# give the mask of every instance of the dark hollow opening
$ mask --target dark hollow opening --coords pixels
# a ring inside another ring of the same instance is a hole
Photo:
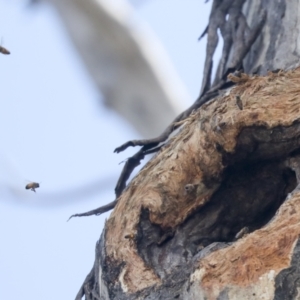
[[[174,233],[165,232],[158,226],[150,223],[148,211],[144,210],[141,215],[140,223],[137,242],[139,252],[147,264],[154,266],[158,273],[163,278],[173,267],[185,264],[189,261],[202,249],[215,242],[224,242],[226,243],[234,241],[237,233],[246,226],[251,232],[260,228],[270,221],[287,196],[297,185],[295,174],[281,162],[271,161],[233,167],[228,167],[224,175],[224,179],[221,186],[212,197],[206,206],[193,213],[185,222],[178,227]],[[166,240],[159,246],[159,242],[162,236],[166,236]]]
[[[149,221],[149,212],[145,209],[141,214],[137,238],[137,247],[140,255],[149,266],[156,270],[158,276],[164,280],[168,280],[169,274],[179,277],[174,281],[179,281],[187,276],[191,270],[193,259],[213,243],[230,243],[235,241],[235,236],[242,229],[248,226],[250,233],[260,228],[270,221],[289,193],[294,190],[297,185],[295,173],[286,166],[285,161],[292,152],[299,148],[300,141],[298,137],[300,130],[299,123],[286,128],[281,127],[270,129],[262,127],[245,128],[239,136],[235,154],[229,154],[219,149],[223,155],[223,163],[228,166],[222,175],[220,187],[205,206],[194,212],[185,221],[173,231],[167,232]]]

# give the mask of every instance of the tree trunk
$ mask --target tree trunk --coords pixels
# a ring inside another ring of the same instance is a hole
[[[95,264],[75,299],[138,299],[298,299],[300,286],[300,242],[298,238],[300,231],[300,81],[298,34],[297,25],[300,17],[299,1],[271,0],[214,0],[208,28],[204,33],[208,33],[207,54],[200,98],[213,90],[218,90],[218,96],[203,105],[181,122],[181,130],[162,147],[158,153],[138,174],[120,196],[97,245]],[[211,84],[212,57],[216,46],[219,28],[225,43],[215,79]],[[234,87],[224,89],[234,82]],[[233,72],[243,68],[244,72]],[[230,81],[226,81],[227,74]]]

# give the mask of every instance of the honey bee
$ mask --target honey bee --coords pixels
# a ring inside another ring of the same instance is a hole
[[[135,242],[136,244],[137,236],[132,233],[129,234],[125,235],[124,238],[128,240],[130,245],[132,246]]]
[[[1,46],[0,47],[0,53],[7,55],[11,54],[10,53],[10,51],[9,51],[5,48]]]
[[[10,51],[9,51],[5,48],[2,46],[3,39],[1,37],[0,49],[0,53],[7,55],[11,54],[10,53]]]
[[[123,237],[126,239],[133,240],[135,237],[133,233],[129,234],[128,234]]]
[[[25,189],[29,189],[35,192],[36,192],[35,189],[40,187],[39,183],[33,182],[28,183],[25,187]]]

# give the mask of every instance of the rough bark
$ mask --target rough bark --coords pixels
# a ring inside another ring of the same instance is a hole
[[[297,299],[300,279],[299,259],[300,209],[300,74],[297,46],[298,33],[294,28],[298,18],[298,1],[227,1],[215,0],[207,32],[209,45],[210,37],[214,38],[214,30],[221,28],[227,40],[215,80],[212,85],[210,77],[213,51],[208,46],[206,67],[201,93],[205,93],[208,87],[217,86],[231,69],[237,69],[241,61],[245,72],[236,76],[229,73],[229,79],[237,84],[233,88],[219,92],[219,96],[203,105],[182,122],[180,132],[168,141],[131,182],[120,196],[97,245],[95,264],[79,292],[77,299],[113,299]],[[260,32],[256,31],[256,39],[248,38],[259,23]],[[244,37],[251,45],[242,45]],[[284,70],[273,72],[267,72],[279,68]],[[248,74],[256,73],[264,76]]]

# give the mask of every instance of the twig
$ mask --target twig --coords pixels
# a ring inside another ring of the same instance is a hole
[[[140,163],[142,159],[144,159],[145,155],[147,155],[159,151],[162,146],[160,146],[148,150],[146,149],[153,145],[151,144],[143,146],[135,155],[134,155],[127,160],[124,166],[121,174],[118,180],[117,184],[115,188],[115,193],[117,198],[119,197],[125,188],[126,187],[126,183],[133,171]]]
[[[95,215],[100,215],[114,208],[118,202],[118,198],[126,187],[126,183],[131,174],[135,168],[135,167],[139,165],[141,160],[145,157],[145,155],[151,154],[156,152],[160,150],[160,148],[164,145],[162,145],[155,148],[148,150],[147,151],[147,146],[145,146],[141,149],[133,156],[128,159],[123,169],[115,189],[117,199],[105,205],[93,210],[83,213],[71,215],[68,221],[72,218],[75,217],[79,217]]]
[[[211,90],[213,91],[208,91],[205,95],[199,98],[186,110],[177,116],[173,121],[165,130],[161,135],[157,137],[152,139],[134,140],[129,141],[125,143],[119,147],[114,150],[115,153],[119,153],[119,152],[123,151],[130,146],[134,147],[137,146],[143,146],[148,148],[146,149],[150,149],[167,140],[167,139],[173,131],[180,127],[181,125],[177,123],[187,118],[192,112],[193,111],[197,109],[206,102],[218,95],[218,93],[215,88]]]
[[[67,221],[74,217],[79,217],[95,215],[100,215],[114,208],[117,202],[117,200],[115,200],[111,202],[110,203],[93,210],[84,213],[76,214],[72,215]]]
[[[208,32],[208,24],[205,29],[202,33],[198,39],[199,42]]]

